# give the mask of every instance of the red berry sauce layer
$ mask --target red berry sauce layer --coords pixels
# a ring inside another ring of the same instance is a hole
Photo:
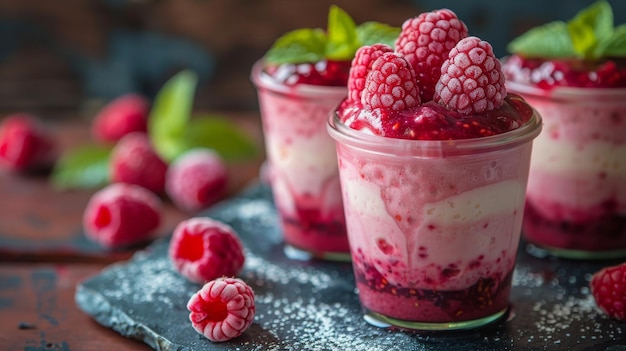
[[[363,118],[361,109],[352,102],[346,101],[340,106],[338,113],[345,123],[358,130],[367,130],[377,135],[393,138],[420,140],[454,140],[476,138],[500,134],[516,129],[529,121],[533,113],[531,107],[515,94],[509,94],[499,108],[479,114],[464,115],[432,101],[423,104],[406,110],[396,111],[378,109],[370,112],[369,118]]]
[[[542,89],[548,90],[557,87],[604,88],[626,88],[626,58],[604,59],[596,61],[586,61],[575,59],[555,59],[551,60],[534,58],[524,58],[518,55],[513,55],[507,58],[503,66],[503,71],[507,80],[519,83],[534,85]]]
[[[507,308],[511,285],[513,270],[501,278],[497,275],[481,277],[472,285],[464,289],[455,290],[425,289],[391,284],[376,268],[368,264],[364,253],[359,250],[352,256],[354,265],[356,282],[363,305],[374,312],[384,311],[387,316],[403,320],[437,322],[462,321],[475,319],[494,314]],[[443,268],[440,278],[442,282],[459,274],[460,270],[451,271],[450,268]],[[473,268],[485,263],[477,258]],[[393,300],[386,297],[392,294]]]
[[[316,63],[285,64],[277,65],[271,65],[265,68],[265,72],[277,81],[289,86],[293,86],[302,84],[324,86],[338,86],[343,87],[347,85],[351,61],[337,61],[323,60]]]

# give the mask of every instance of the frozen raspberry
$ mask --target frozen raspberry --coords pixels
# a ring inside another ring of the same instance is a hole
[[[423,13],[416,17],[407,20],[403,23],[401,33],[395,44],[396,51],[404,56],[414,69],[422,103],[432,100],[436,84],[441,74],[440,68],[442,64],[448,57],[449,51],[462,39],[468,36],[467,26],[450,10],[442,9]]]
[[[407,61],[401,55],[394,53],[384,53],[372,63],[372,68],[368,74],[365,83],[365,88],[362,94],[362,103],[364,107],[368,107],[373,110],[379,108],[396,111],[407,109],[419,105],[420,101],[418,90],[415,84],[415,78],[413,70]]]
[[[220,156],[214,151],[207,149],[195,149],[186,152],[174,161],[170,166],[166,174],[165,189],[167,194],[177,207],[188,212],[195,212],[208,207],[216,202],[226,194],[228,182],[228,171]]]
[[[213,342],[224,342],[239,336],[252,324],[255,314],[255,308],[254,293],[250,286],[240,279],[224,277],[206,283],[199,291],[192,295],[187,304],[187,308],[190,312],[189,318],[195,330]]]
[[[161,222],[161,211],[162,207],[161,200],[153,193],[141,187],[131,184],[115,183],[107,186],[94,194],[89,201],[83,216],[83,223],[85,231],[87,237],[107,248],[117,248],[128,247],[149,241],[154,238],[156,230]]]
[[[10,170],[18,172],[32,172],[36,171],[49,170],[56,160],[58,155],[56,141],[51,134],[40,122],[36,117],[26,114],[16,114],[5,117],[0,124],[0,164]]]
[[[128,94],[119,97],[109,103],[101,109],[94,119],[92,125],[92,134],[96,140],[103,142],[116,142],[127,134],[134,132],[147,132],[147,123],[150,106],[148,100],[141,96],[136,94]]]
[[[392,48],[385,44],[375,44],[370,46],[366,45],[359,48],[356,52],[350,70],[348,79],[349,99],[353,101],[361,101],[361,96],[365,86],[366,77],[372,66],[373,62],[385,52],[393,52]]]
[[[461,40],[450,52],[447,59],[441,67],[441,76],[436,86],[435,95],[435,101],[444,105],[450,109],[466,115],[473,113],[478,114],[498,108],[502,105],[506,94],[505,80],[500,61],[496,58],[490,44],[475,37],[468,37]]]
[[[123,137],[116,145],[112,151],[110,163],[110,174],[112,182],[120,182],[139,185],[158,194],[164,192],[165,178],[168,166],[166,162],[161,159],[154,149],[146,133],[134,132]]]
[[[610,317],[622,321],[626,321],[626,262],[618,265],[605,268],[594,274],[590,283],[591,291],[598,307]]]
[[[243,247],[236,232],[227,224],[205,217],[196,217],[185,220],[178,224],[173,233],[169,246],[168,254],[176,269],[183,276],[194,283],[203,283],[224,276],[233,276],[239,273],[244,264],[245,258],[243,252]]]

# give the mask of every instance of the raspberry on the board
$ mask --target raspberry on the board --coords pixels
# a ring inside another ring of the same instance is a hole
[[[243,267],[245,260],[242,243],[234,229],[222,222],[206,217],[195,217],[180,222],[174,230],[168,249],[168,255],[176,270],[189,281],[197,283],[203,283],[224,276],[236,276]]]
[[[46,129],[38,118],[32,115],[23,113],[18,113],[5,117],[0,124],[0,166],[16,172],[33,172],[43,170],[49,170],[54,164],[58,156],[58,151],[57,142],[50,131]]]
[[[97,192],[90,198],[83,215],[83,223],[86,236],[91,240],[107,248],[119,248],[128,247],[149,241],[155,237],[156,229],[160,226],[162,214],[162,204],[160,199],[153,193],[146,189],[136,185],[120,183],[112,183]]]
[[[214,151],[210,149],[192,149],[179,156],[169,167],[166,173],[165,186],[166,193],[175,205],[182,210],[189,212],[196,212],[206,208],[218,201],[226,194],[228,183],[228,170],[221,157]]]
[[[250,286],[239,278],[223,277],[208,282],[197,292],[192,295],[187,304],[187,308],[190,312],[189,318],[195,330],[213,342],[222,342],[230,340],[239,336],[245,332],[253,322],[255,314],[255,301],[254,293]]]
[[[117,142],[124,136],[133,132],[147,132],[147,124],[150,106],[148,100],[143,96],[136,94],[127,94],[119,97],[106,104],[98,113],[95,117],[92,123],[91,130],[93,137],[100,142]]]
[[[591,292],[595,300],[598,307],[610,317],[622,321],[626,321],[626,262],[621,264],[604,268],[594,274],[590,283]]]
[[[126,135],[118,142],[112,151],[110,163],[110,174],[112,182],[121,182],[138,185],[156,193],[160,194],[164,192],[166,173],[169,165],[157,154],[148,137],[145,133],[135,132]]]

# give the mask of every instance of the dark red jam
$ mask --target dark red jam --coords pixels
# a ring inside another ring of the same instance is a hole
[[[265,72],[283,84],[292,86],[300,84],[316,85],[321,86],[347,86],[348,77],[351,64],[351,60],[345,61],[328,61],[324,60],[316,63],[286,64],[266,67]]]
[[[529,105],[520,97],[514,94],[509,94],[505,99],[504,104],[497,109],[477,115],[465,115],[452,111],[441,105],[431,101],[415,107],[401,111],[377,110],[363,112],[359,102],[344,101],[340,106],[338,113],[344,123],[348,123],[351,128],[360,130],[368,129],[374,134],[392,138],[419,140],[453,140],[477,138],[501,134],[518,128],[530,120],[533,112]],[[375,126],[369,122],[373,120],[379,120],[381,125]],[[372,114],[374,118],[363,118],[366,113]]]
[[[554,59],[550,60],[533,58],[527,59],[517,55],[512,55],[506,59],[502,69],[507,79],[514,82],[534,85],[542,89],[548,90],[554,87],[608,88],[626,88],[626,58],[605,59],[594,61],[588,61],[577,59]]]

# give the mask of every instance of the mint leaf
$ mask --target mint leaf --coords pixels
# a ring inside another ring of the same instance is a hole
[[[329,12],[327,28],[328,32],[328,40],[326,44],[325,53],[326,58],[333,60],[351,60],[354,56],[355,52],[359,48],[360,44],[357,38],[356,25],[354,21],[347,12],[335,5],[331,5]]]
[[[245,134],[238,129],[235,124],[222,117],[203,115],[205,116],[196,116],[190,120],[184,138],[186,150],[203,147],[213,149],[222,156],[223,160],[231,161],[249,158],[258,154],[257,145]]]
[[[596,47],[601,41],[611,37],[613,30],[613,13],[610,4],[604,0],[600,0],[582,10],[571,20],[567,23],[567,27],[574,49],[580,57],[587,58],[593,58],[594,52]]]
[[[99,145],[89,145],[75,149],[63,154],[56,164],[52,172],[51,177],[52,184],[59,189],[82,188],[94,188],[106,185],[109,181],[109,159],[111,152],[111,147]]]
[[[379,43],[385,44],[393,48],[396,40],[399,36],[401,31],[401,27],[394,27],[378,22],[370,21],[360,24],[356,29],[358,41],[359,41],[361,45],[371,45]]]
[[[608,38],[600,42],[596,48],[595,57],[626,57],[626,23],[615,28],[612,35]]]
[[[567,23],[560,21],[554,21],[531,29],[515,39],[508,44],[507,49],[510,53],[517,54],[531,58],[548,58],[571,57],[576,57],[577,55],[570,38]]]
[[[159,91],[156,97],[149,117],[148,126],[149,135],[157,153],[165,160],[169,162],[179,155],[183,147],[182,141],[187,123],[190,117],[193,106],[194,97],[197,81],[197,77],[195,73],[186,70],[178,73],[168,80]]]
[[[322,60],[325,56],[325,51],[327,39],[326,34],[322,29],[309,29],[305,28],[291,31],[285,34],[278,39],[276,41],[264,56],[267,63],[276,64],[312,62],[316,62]]]

